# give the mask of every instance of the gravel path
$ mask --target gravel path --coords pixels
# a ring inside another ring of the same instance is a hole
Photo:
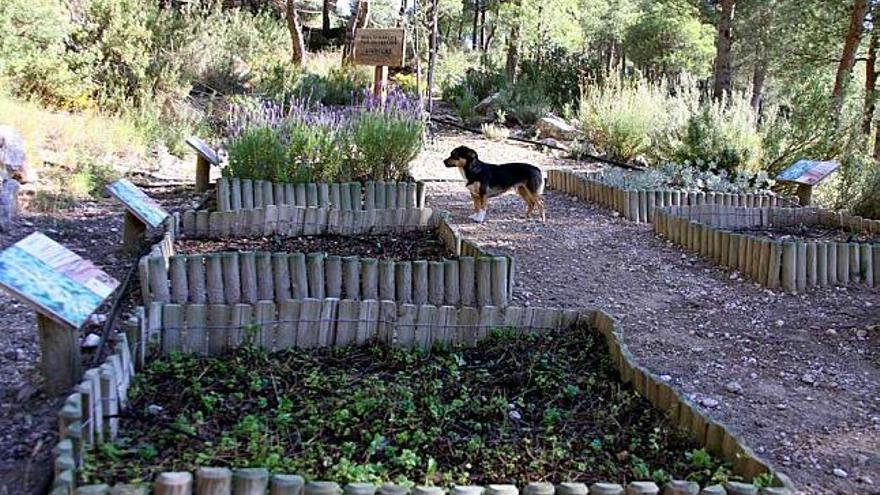
[[[517,257],[516,299],[520,304],[601,308],[614,314],[622,323],[628,344],[640,362],[658,375],[665,375],[676,388],[699,404],[705,413],[733,427],[761,455],[766,457],[808,494],[880,494],[880,294],[880,289],[852,288],[825,289],[795,296],[771,292],[667,243],[645,227],[618,218],[616,214],[548,190],[546,195],[548,223],[523,220],[523,202],[512,193],[491,201],[487,224],[469,224],[470,199],[461,182],[431,182],[428,203],[450,211],[464,233],[485,247]],[[555,161],[528,148],[450,134],[439,136],[419,158],[414,173],[420,179],[450,178],[441,161],[455,145],[467,144],[491,161],[530,160],[540,166],[555,165]]]

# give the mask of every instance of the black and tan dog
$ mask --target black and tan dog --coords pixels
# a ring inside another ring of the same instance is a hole
[[[486,216],[488,199],[502,194],[513,189],[527,202],[526,218],[528,218],[536,207],[545,222],[545,211],[543,197],[544,182],[540,169],[532,165],[523,163],[491,164],[480,161],[475,150],[462,146],[454,149],[448,158],[444,160],[444,165],[449,168],[457,167],[467,181],[467,187],[473,199],[475,214],[469,217],[476,222],[483,222]]]

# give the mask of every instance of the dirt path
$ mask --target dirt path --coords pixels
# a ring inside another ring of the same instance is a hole
[[[546,194],[548,222],[524,221],[522,201],[514,195],[502,196],[490,204],[487,224],[469,224],[470,199],[461,182],[431,182],[429,192],[429,205],[450,210],[464,232],[485,247],[517,257],[516,298],[521,304],[600,308],[611,312],[623,323],[627,342],[639,361],[699,404],[707,414],[734,427],[759,454],[765,456],[807,493],[871,494],[880,491],[880,289],[850,288],[827,289],[796,296],[768,292],[654,236],[649,227],[639,226],[604,210],[551,191]],[[458,144],[470,145],[489,161],[528,160],[546,168],[555,161],[518,145],[501,144],[450,133],[439,136],[419,158],[414,173],[419,179],[451,178],[440,162]],[[835,468],[845,470],[846,478],[833,474]]]

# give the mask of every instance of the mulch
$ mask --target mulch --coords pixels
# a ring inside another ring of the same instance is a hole
[[[736,229],[729,229],[735,232],[745,234],[776,241],[819,241],[836,242],[875,243],[880,242],[880,235],[873,233],[855,232],[850,230],[816,225],[797,225],[795,226],[782,226],[756,227]]]
[[[453,257],[435,231],[409,231],[403,233],[372,235],[336,235],[284,237],[280,236],[213,240],[179,240],[175,246],[175,251],[180,254],[198,254],[228,251],[313,252],[324,252],[331,255],[357,256],[393,260],[437,260],[448,259]]]

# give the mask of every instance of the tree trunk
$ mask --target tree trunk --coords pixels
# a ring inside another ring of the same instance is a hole
[[[368,21],[370,6],[370,0],[358,0],[355,6],[355,10],[352,14],[347,24],[345,42],[343,49],[343,65],[348,65],[353,62],[354,48],[354,42],[357,30],[365,27]]]
[[[322,11],[322,34],[326,37],[330,37],[330,14],[331,0],[323,0]]]
[[[873,26],[868,47],[865,74],[865,98],[864,113],[862,127],[863,133],[868,136],[871,132],[871,127],[875,111],[877,94],[876,91],[877,73],[876,66],[878,42],[880,39],[880,26]]]
[[[735,0],[720,0],[721,12],[717,27],[716,54],[714,66],[714,80],[713,97],[717,100],[722,98],[731,92],[732,68],[731,54],[732,42],[732,27],[734,16],[735,4]]]
[[[880,161],[880,121],[875,124],[875,140],[874,145],[873,156],[875,160]]]
[[[517,71],[519,63],[520,53],[519,47],[520,39],[519,41],[521,27],[520,23],[515,23],[515,24],[509,36],[508,41],[506,63],[506,76],[509,82],[514,84],[516,81]]]
[[[843,49],[842,55],[837,69],[834,86],[832,94],[831,111],[835,122],[839,121],[839,116],[842,106],[845,87],[850,77],[854,63],[856,53],[861,37],[862,30],[868,7],[867,0],[855,0],[850,18],[850,22]]]
[[[474,0],[474,10],[472,30],[471,45],[471,50],[476,50],[478,46],[478,35],[479,11],[479,0]]]
[[[764,86],[767,72],[767,61],[761,56],[759,56],[755,63],[753,70],[751,99],[750,103],[753,110],[756,115],[759,115],[762,107]]]
[[[431,21],[431,29],[429,43],[430,52],[429,59],[429,65],[427,77],[427,109],[430,116],[433,112],[433,94],[434,78],[438,46],[438,28],[439,6],[439,0],[432,0]]]
[[[287,0],[286,5],[286,19],[291,38],[292,46],[292,61],[294,65],[301,66],[304,64],[306,57],[306,50],[302,31],[297,11],[295,5],[294,0]]]
[[[480,36],[480,46],[481,50],[486,51],[486,7],[485,3],[482,3],[481,5]]]

